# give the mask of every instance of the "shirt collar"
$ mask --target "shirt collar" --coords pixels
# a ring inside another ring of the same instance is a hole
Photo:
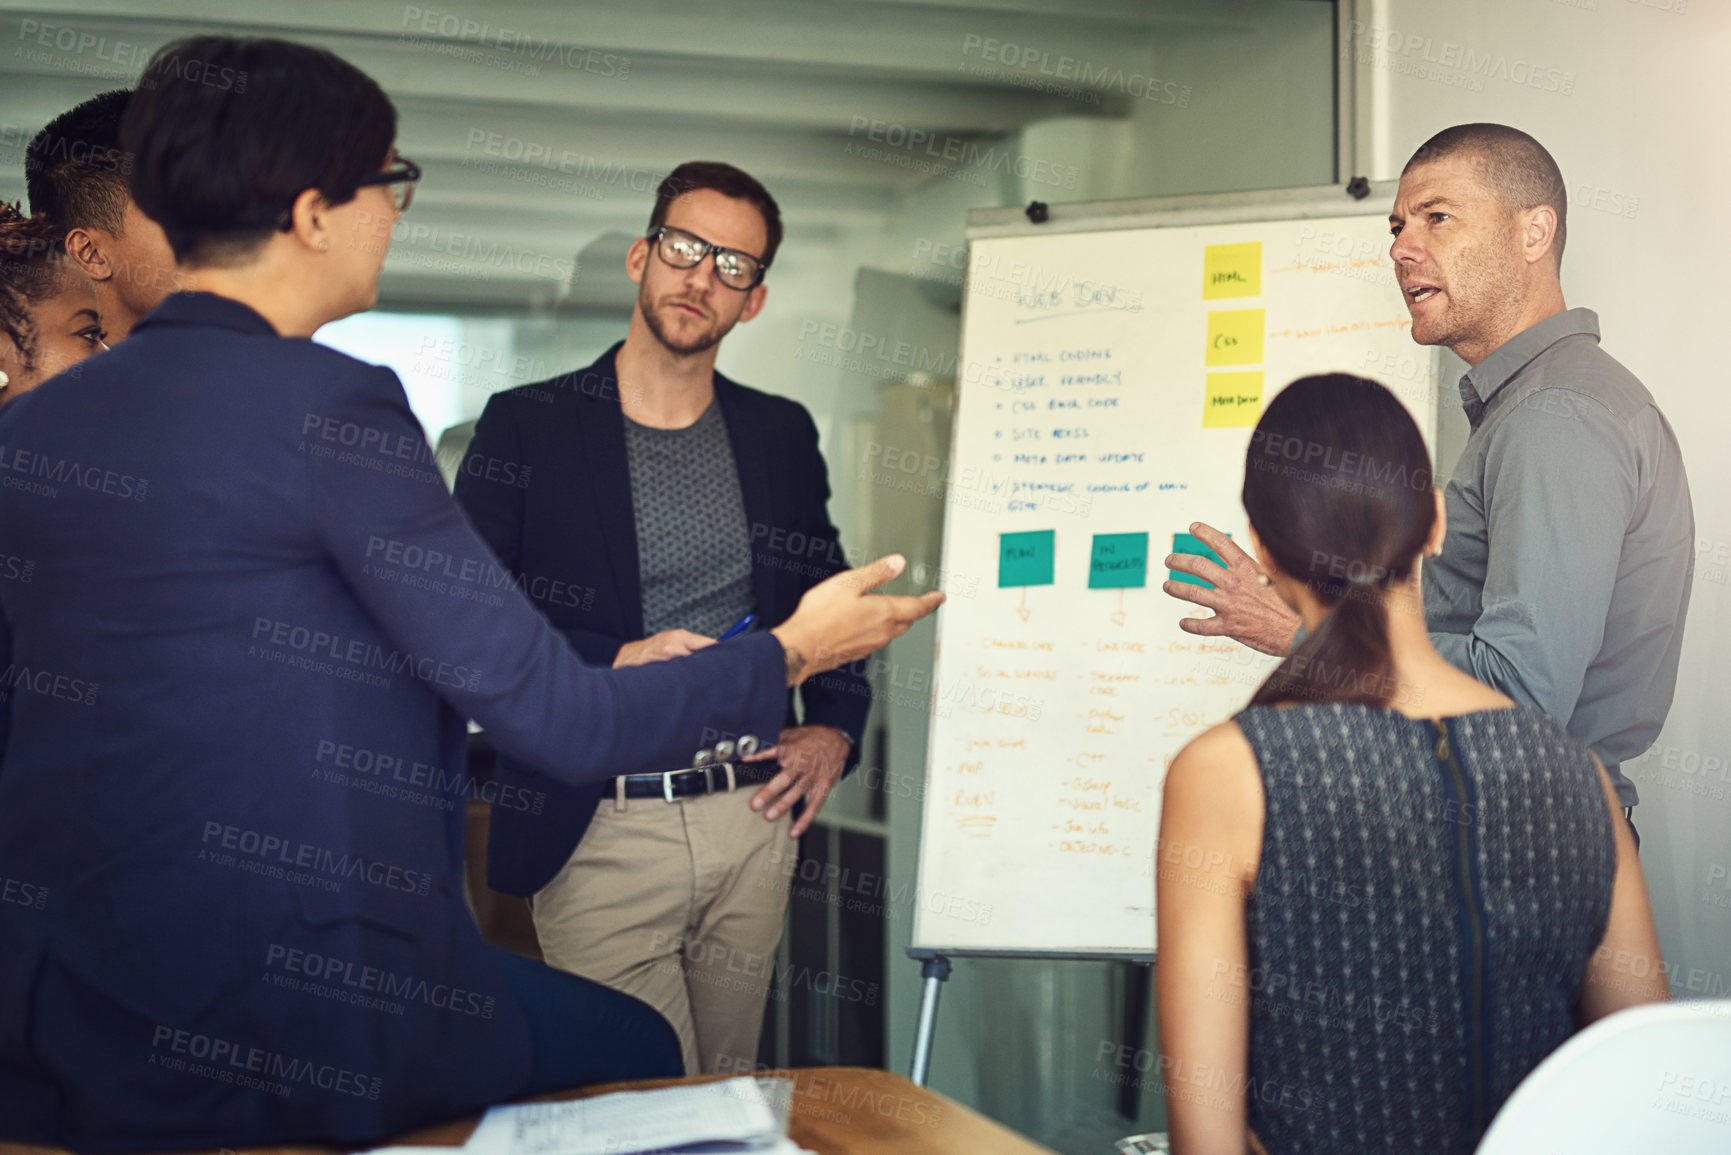
[[[237,300],[206,292],[177,292],[172,294],[134,326],[134,332],[149,327],[161,325],[205,325],[233,329],[247,334],[279,336],[273,326],[252,308]]]
[[[1463,405],[1472,417],[1472,403],[1476,398],[1481,410],[1504,385],[1541,354],[1560,341],[1570,336],[1587,335],[1597,342],[1600,336],[1597,314],[1589,308],[1574,308],[1554,315],[1513,336],[1461,378],[1460,387]]]

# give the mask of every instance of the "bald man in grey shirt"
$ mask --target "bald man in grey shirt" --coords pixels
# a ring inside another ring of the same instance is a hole
[[[1558,273],[1566,231],[1567,190],[1554,161],[1536,140],[1504,125],[1477,124],[1447,129],[1423,145],[1405,167],[1391,218],[1391,255],[1418,343],[1446,345],[1472,367],[1458,385],[1472,432],[1445,490],[1448,528],[1441,555],[1424,566],[1425,611],[1433,645],[1449,662],[1517,700],[1546,710],[1600,756],[1626,808],[1636,805],[1636,788],[1618,768],[1656,740],[1672,701],[1694,563],[1692,506],[1677,440],[1650,393],[1629,371],[1600,349],[1597,315],[1565,306]],[[1215,617],[1181,621],[1189,633],[1229,636],[1269,654],[1287,654],[1295,642],[1298,621],[1259,579],[1257,562],[1210,526],[1192,528],[1227,564],[1225,568],[1189,554],[1168,556],[1167,565],[1212,582],[1212,589],[1168,581],[1166,592],[1215,610]]]

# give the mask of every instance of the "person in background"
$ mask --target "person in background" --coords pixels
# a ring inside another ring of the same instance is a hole
[[[586,660],[614,668],[658,661],[703,649],[750,615],[762,629],[784,621],[807,590],[842,568],[837,532],[827,516],[828,482],[814,422],[799,403],[739,385],[714,370],[722,339],[761,310],[782,230],[779,208],[761,183],[729,164],[691,161],[672,170],[659,185],[646,236],[631,245],[625,271],[640,288],[626,337],[587,368],[489,399],[454,491],[484,537]],[[675,1025],[691,1075],[755,1063],[772,959],[782,932],[793,855],[780,847],[809,826],[843,773],[853,764],[871,700],[869,682],[856,672],[837,670],[802,685],[803,719],[790,694],[775,747],[715,771],[623,776],[586,788],[549,788],[550,804],[539,814],[495,806],[489,842],[490,881],[496,889],[528,897],[546,962],[646,1000]],[[502,759],[501,779],[527,789],[548,787],[532,769]]]
[[[65,255],[56,226],[43,216],[25,217],[15,206],[0,201],[0,406],[30,391],[48,377],[74,366],[105,347],[95,289],[86,275]],[[0,537],[0,580],[27,581],[35,574],[32,560],[9,553]],[[0,686],[0,757],[4,757],[15,679],[7,678]],[[0,617],[0,663],[11,671],[11,635],[4,619]]]
[[[665,1020],[640,1001],[483,943],[463,899],[466,718],[480,721],[498,745],[554,779],[578,785],[687,758],[716,731],[772,734],[784,717],[787,687],[882,646],[942,600],[866,595],[903,568],[894,556],[816,586],[784,624],[679,659],[608,671],[588,666],[517,589],[448,493],[397,376],[307,339],[322,325],[373,306],[390,231],[409,203],[420,169],[395,151],[396,110],[376,82],[328,51],[281,41],[204,36],[168,43],[151,58],[121,128],[139,208],[162,225],[187,281],[114,350],[0,408],[4,549],[36,564],[32,582],[0,581],[0,618],[13,626],[11,731],[0,768],[0,876],[22,901],[0,902],[0,1139],[100,1151],[320,1144],[355,1149],[499,1102],[603,1080],[679,1074],[679,1042]]]
[[[63,253],[57,226],[41,214],[27,218],[14,206],[0,201],[0,405],[29,391],[47,378],[73,366],[106,347],[97,294],[90,279]]]
[[[1639,792],[1619,768],[1655,742],[1673,699],[1694,564],[1693,509],[1678,441],[1652,395],[1633,374],[1600,348],[1598,318],[1591,310],[1566,307],[1559,279],[1566,232],[1567,190],[1555,161],[1537,140],[1506,125],[1470,124],[1445,129],[1416,150],[1403,172],[1392,213],[1390,257],[1420,345],[1445,345],[1472,367],[1459,381],[1459,396],[1472,431],[1446,486],[1450,530],[1439,559],[1428,568],[1424,594],[1432,645],[1452,664],[1518,701],[1546,710],[1601,757],[1631,820]],[[1213,589],[1168,580],[1166,593],[1214,609],[1215,616],[1180,622],[1190,633],[1227,635],[1264,653],[1287,654],[1301,620],[1259,583],[1255,561],[1210,526],[1193,530],[1228,563],[1226,569],[1192,555],[1173,555],[1168,564],[1212,583]]]
[[[1157,862],[1158,1013],[1174,1155],[1243,1154],[1256,1140],[1271,1153],[1471,1152],[1517,1083],[1577,1028],[1629,1005],[1668,998],[1652,916],[1634,842],[1603,764],[1554,718],[1462,673],[1432,646],[1420,600],[1420,558],[1434,559],[1445,539],[1446,517],[1422,436],[1399,400],[1376,382],[1339,374],[1299,379],[1270,402],[1251,439],[1242,494],[1254,552],[1271,590],[1305,623],[1304,637],[1237,716],[1201,734],[1177,755],[1166,778]],[[1329,448],[1323,465],[1297,466],[1281,453],[1288,438]]]
[[[32,213],[46,215],[58,229],[66,251],[94,284],[109,345],[123,340],[140,318],[158,305],[178,285],[174,256],[161,226],[137,209],[127,184],[133,158],[120,147],[119,126],[133,93],[116,89],[87,100],[51,121],[31,141],[25,153],[26,188]]]

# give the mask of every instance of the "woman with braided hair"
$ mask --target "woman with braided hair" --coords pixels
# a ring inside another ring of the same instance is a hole
[[[1426,445],[1403,404],[1375,381],[1338,374],[1299,379],[1272,400],[1252,436],[1242,495],[1263,580],[1304,620],[1303,637],[1238,715],[1193,740],[1172,762],[1165,787],[1157,872],[1159,1028],[1174,1153],[1471,1152],[1516,1084],[1578,1027],[1630,1005],[1667,998],[1652,916],[1630,829],[1601,763],[1558,722],[1455,669],[1432,647],[1423,611],[1419,565],[1442,546],[1445,513]]]
[[[106,347],[93,284],[63,252],[59,234],[44,216],[26,217],[14,206],[0,201],[0,404],[10,400]]]

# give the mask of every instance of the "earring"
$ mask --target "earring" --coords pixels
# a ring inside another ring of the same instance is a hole
[[[325,240],[321,240],[319,247],[319,251],[324,252],[329,252],[330,246],[328,239]]]
[[[1258,576],[1258,581],[1261,586],[1268,586],[1270,583],[1270,579],[1266,573],[1260,573]]]
[[[0,371],[0,390],[6,389],[10,382],[9,375],[3,371]]]

